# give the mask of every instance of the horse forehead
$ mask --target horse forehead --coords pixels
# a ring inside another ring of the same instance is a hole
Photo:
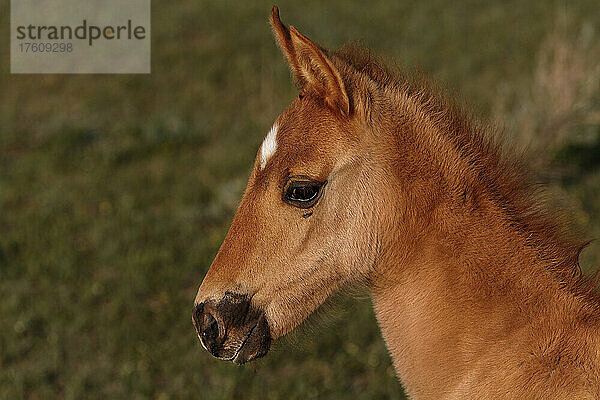
[[[300,101],[296,100],[277,118],[266,134],[259,148],[259,158],[258,167],[259,171],[270,169],[268,165],[275,164],[288,168],[298,163],[303,165],[309,162],[316,162],[320,159],[331,157],[331,149],[336,147],[336,137],[340,135],[335,133],[339,128],[329,112],[313,102],[304,100]]]
[[[278,130],[277,141],[277,148],[272,157],[288,162],[301,161],[306,161],[328,155],[333,144],[332,139],[326,130],[315,129],[314,125],[311,127],[296,128],[292,127],[284,128],[280,127]]]
[[[317,101],[307,96],[301,100],[297,99],[293,101],[287,109],[282,113],[278,119],[284,137],[288,137],[303,136],[309,133],[313,137],[330,130],[335,129],[336,119],[333,113],[329,108],[322,105]]]
[[[320,112],[309,114],[305,112],[299,112],[286,115],[284,113],[278,120],[278,127],[277,140],[278,144],[282,149],[301,150],[306,147],[314,150],[325,147],[334,140],[338,133],[339,127],[334,119],[329,117],[326,113]]]

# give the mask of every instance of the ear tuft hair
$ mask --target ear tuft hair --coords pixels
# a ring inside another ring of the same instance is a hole
[[[350,103],[344,83],[338,70],[329,58],[325,51],[291,25],[288,29],[281,21],[278,8],[274,6],[271,12],[270,21],[274,35],[287,60],[296,83],[305,91],[312,91],[323,99],[328,106],[346,116],[350,114]]]

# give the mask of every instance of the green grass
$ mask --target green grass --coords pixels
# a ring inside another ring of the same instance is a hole
[[[296,96],[285,64],[271,37],[267,19],[272,2],[188,1],[170,2],[152,1],[152,74],[143,76],[95,75],[9,75],[6,57],[0,65],[0,329],[0,399],[152,398],[347,399],[402,398],[402,390],[395,376],[367,298],[341,297],[325,322],[314,324],[278,344],[264,360],[240,368],[214,359],[201,349],[191,325],[192,302],[198,286],[228,227],[260,141],[275,117]],[[492,116],[500,94],[507,94],[509,104],[517,104],[534,76],[538,50],[562,11],[570,16],[573,31],[600,29],[600,4],[596,1],[561,2],[387,1],[375,3],[307,0],[279,2],[283,21],[297,27],[324,46],[334,47],[348,40],[363,39],[368,46],[406,67],[417,67],[458,92],[471,103],[482,117]],[[593,236],[600,236],[600,173],[597,159],[600,130],[594,123],[573,127],[559,151],[548,156],[559,175],[547,178],[573,209],[578,224]],[[598,245],[585,252],[587,266],[600,261]],[[0,21],[8,27],[8,1],[0,5]]]

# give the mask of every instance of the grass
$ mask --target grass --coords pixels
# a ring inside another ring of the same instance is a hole
[[[186,0],[175,3],[155,0],[152,5],[152,74],[143,76],[115,75],[8,75],[8,60],[0,64],[0,324],[0,399],[184,398],[219,399],[402,398],[402,393],[373,316],[368,298],[339,297],[326,322],[312,324],[278,344],[263,361],[240,368],[211,358],[201,350],[190,321],[191,305],[197,288],[228,227],[260,141],[275,117],[296,96],[285,64],[273,42],[266,19],[272,3]],[[447,2],[443,1],[374,3],[308,0],[301,3],[279,2],[282,18],[325,46],[334,47],[348,40],[363,39],[368,46],[407,67],[415,66],[461,94],[484,117],[493,117],[514,128],[537,127],[534,116],[548,106],[532,100],[546,41],[556,32],[557,15],[568,15],[567,36],[597,38],[600,10],[598,1],[558,2]],[[545,152],[545,180],[574,212],[576,223],[592,236],[600,237],[600,127],[591,117],[562,128],[550,151]],[[598,87],[585,96],[585,115],[593,117],[598,109]],[[584,253],[585,266],[600,265],[600,250],[596,244]],[[0,21],[8,27],[8,2],[0,4]]]

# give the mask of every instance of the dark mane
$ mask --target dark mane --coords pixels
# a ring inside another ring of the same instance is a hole
[[[525,157],[506,144],[504,131],[479,121],[471,114],[464,111],[445,91],[418,74],[405,74],[398,67],[390,68],[361,44],[352,43],[337,50],[332,54],[385,90],[400,90],[418,104],[434,120],[462,157],[467,160],[470,167],[469,173],[472,178],[465,189],[477,193],[484,193],[502,209],[508,222],[524,238],[527,245],[535,249],[548,268],[556,277],[564,288],[578,296],[590,299],[596,307],[600,306],[600,295],[597,291],[597,279],[585,277],[579,265],[579,254],[589,242],[581,239],[580,235],[572,232],[571,216],[563,211],[556,210],[549,200],[543,186],[536,182],[525,161]]]

